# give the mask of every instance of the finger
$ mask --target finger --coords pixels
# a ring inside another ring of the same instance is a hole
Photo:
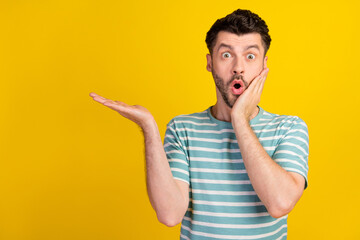
[[[267,75],[269,71],[269,68],[264,68],[260,74],[260,75],[264,76],[268,76]]]
[[[125,114],[129,112],[129,108],[115,101],[110,100],[106,100],[108,101],[103,102],[103,105],[109,107],[109,108],[118,112],[121,114]]]
[[[256,90],[255,90],[257,94],[261,94],[265,79],[267,78],[263,76],[262,76],[258,82],[256,86]]]
[[[267,56],[265,57],[266,59],[265,58],[264,68],[267,68]]]
[[[90,92],[90,96],[92,96],[94,100],[99,102],[105,105],[110,105],[108,106],[116,105],[116,103],[119,105],[123,106],[128,107],[129,105],[123,102],[119,101],[113,101],[109,99],[103,97],[97,94],[92,92],[91,94]]]
[[[266,78],[264,75],[261,79],[261,81],[259,81],[259,84],[257,89],[257,93],[260,94],[261,94],[263,89]]]
[[[269,70],[268,68],[264,68],[260,73],[260,74],[255,77],[249,84],[245,92],[248,94],[255,93],[253,94],[258,94],[262,92],[263,84],[263,83],[266,78],[267,74]]]
[[[130,107],[131,106],[123,102],[119,101],[115,101],[116,103],[122,106],[126,107]]]
[[[134,110],[133,106],[132,106],[120,101],[115,101],[109,100],[105,102],[104,102],[103,106],[104,105],[118,112],[122,115],[126,117],[127,117],[128,114],[134,114]]]
[[[264,75],[265,74],[266,76],[269,72],[269,68],[266,68],[265,71]]]
[[[108,100],[103,101],[102,104],[106,106],[113,107],[119,106],[118,105],[115,101],[107,99]]]
[[[94,99],[94,100],[102,104],[106,103],[104,102],[108,102],[113,101],[102,97],[97,96],[92,98]]]
[[[262,77],[262,72],[257,76],[256,76],[250,84],[249,87],[251,89],[255,89],[253,90],[257,89],[258,84]]]
[[[93,99],[98,102],[104,105],[112,108],[113,109],[117,109],[122,110],[121,107],[126,107],[130,106],[124,103],[119,101],[115,101],[102,97],[101,96],[96,94],[97,95],[94,95]]]
[[[267,78],[267,72],[266,75],[263,76],[260,82],[258,90],[258,93],[261,94],[263,90],[266,78]]]
[[[262,76],[266,76],[269,70],[268,68],[265,68],[259,73],[260,74],[256,76],[251,82],[251,83],[254,82],[254,83],[258,81],[259,81]]]
[[[264,81],[265,81],[266,78],[269,71],[269,69],[268,68],[264,68],[260,74],[259,73],[260,79],[259,77],[258,82],[260,82],[260,83]]]
[[[105,98],[93,92],[92,91],[89,95],[92,97],[97,97],[102,98],[106,99]]]
[[[93,97],[94,100],[98,102],[103,103],[109,99],[107,99],[95,93],[90,93],[90,96]]]

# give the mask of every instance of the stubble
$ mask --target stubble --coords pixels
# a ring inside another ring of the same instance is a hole
[[[212,73],[215,83],[215,84],[221,94],[222,97],[224,101],[229,108],[232,108],[235,103],[237,99],[240,95],[234,95],[231,93],[230,86],[233,80],[238,79],[238,80],[242,80],[246,88],[247,88],[249,84],[244,80],[242,75],[234,75],[229,81],[225,82],[224,79],[217,75],[215,71],[213,70],[212,69]],[[234,96],[233,100],[230,100],[231,95]]]

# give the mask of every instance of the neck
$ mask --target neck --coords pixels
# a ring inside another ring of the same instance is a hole
[[[211,114],[218,120],[227,122],[231,122],[231,114],[232,108],[228,107],[226,104],[222,104],[218,102],[209,110],[211,110]],[[259,108],[256,106],[253,110],[251,116],[250,115],[250,120],[256,117],[259,112]]]

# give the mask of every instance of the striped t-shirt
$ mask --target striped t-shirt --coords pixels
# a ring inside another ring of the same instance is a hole
[[[279,218],[273,218],[269,214],[253,188],[244,165],[235,134],[231,122],[220,121],[213,117],[209,108],[202,112],[177,116],[168,123],[164,141],[164,147],[171,169],[174,178],[189,183],[189,207],[182,221],[180,239],[203,240],[218,239],[287,239],[287,215]],[[298,173],[306,179],[305,188],[307,187],[308,157],[308,133],[307,126],[303,120],[295,116],[289,116],[273,114],[265,111],[259,106],[260,111],[257,116],[250,121],[251,127],[266,151],[273,160],[287,171]]]

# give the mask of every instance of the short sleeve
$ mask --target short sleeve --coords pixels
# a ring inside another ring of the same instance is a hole
[[[171,120],[167,125],[164,141],[164,148],[174,179],[180,180],[185,182],[189,184],[189,163],[186,149],[184,147],[184,143],[181,141],[179,136],[176,131],[175,121]]]
[[[309,167],[308,166],[309,144],[309,140],[308,129],[306,123],[300,118],[296,117],[296,118],[291,125],[291,127],[280,141],[275,150],[273,157],[274,161],[286,170],[290,172],[295,172],[301,174],[305,179],[305,185],[304,189],[306,189],[308,184],[308,180],[307,176]]]

